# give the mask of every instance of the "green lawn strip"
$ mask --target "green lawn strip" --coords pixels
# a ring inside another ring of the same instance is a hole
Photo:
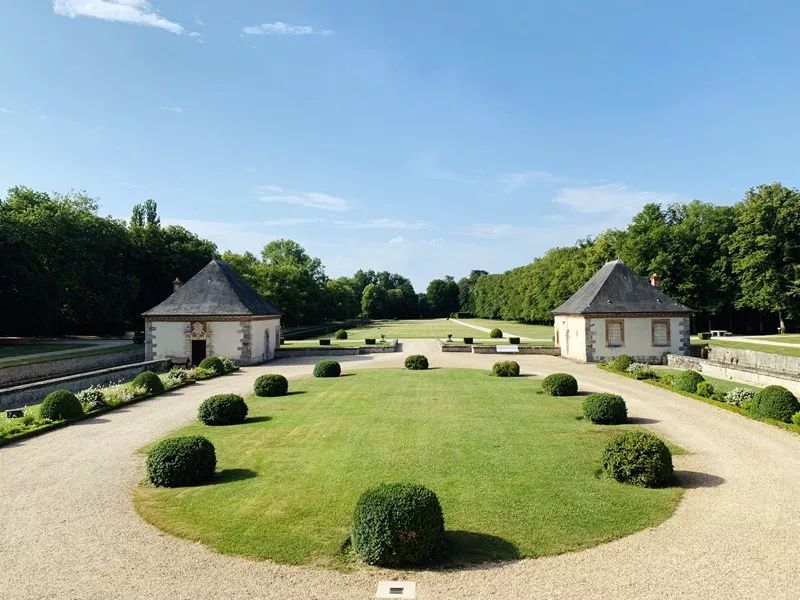
[[[16,356],[23,356],[29,354],[48,352],[66,351],[78,348],[88,347],[94,345],[90,343],[69,343],[47,342],[25,342],[17,344],[0,344],[0,358],[4,358]]]
[[[316,349],[321,348],[355,348],[371,345],[366,344],[364,339],[358,339],[338,340],[332,339],[330,345],[326,346],[321,346],[318,340],[301,340],[297,341],[287,340],[278,348],[286,350],[312,348]],[[384,342],[377,341],[371,346],[391,346],[394,340],[387,340]]]
[[[748,336],[748,339],[757,340],[761,340],[770,341],[793,344],[800,344],[800,336],[797,335],[785,334],[783,335],[752,336]]]
[[[719,401],[676,389],[659,381],[653,380],[644,380],[645,383],[661,388],[686,397],[694,399],[727,411],[737,413],[750,419],[773,425],[800,434],[800,426],[771,419],[760,418],[750,414],[743,408],[724,402]],[[725,392],[737,387],[755,390],[761,389],[751,385],[710,377],[702,374],[704,379],[713,385],[715,390]],[[603,365],[597,365],[608,372],[632,379],[636,378],[631,374],[612,370]],[[679,374],[682,370],[664,369],[656,369],[661,373]]]
[[[692,342],[693,345],[711,344],[709,345],[725,348],[748,350],[787,356],[800,357],[800,347],[796,348],[792,347],[763,344],[751,343],[739,341],[721,340],[714,338],[710,340],[700,340],[693,337]]]
[[[215,444],[218,460],[218,480],[210,485],[177,489],[156,488],[144,482],[135,492],[136,509],[147,521],[172,534],[201,542],[221,552],[289,563],[348,568],[354,565],[340,550],[347,539],[355,502],[365,488],[383,482],[417,482],[436,492],[443,506],[450,547],[447,564],[550,555],[593,546],[659,523],[670,515],[681,498],[682,488],[645,489],[618,483],[598,475],[604,446],[611,435],[627,426],[603,427],[580,419],[582,397],[556,398],[543,395],[537,378],[496,378],[483,371],[464,369],[435,369],[414,372],[401,369],[362,370],[336,379],[305,379],[291,382],[289,396],[277,398],[249,398],[249,419],[242,425],[211,428],[195,422],[171,435],[205,435]]]
[[[513,321],[499,320],[468,318],[469,319],[458,319],[465,323],[469,323],[477,326],[491,329],[498,328],[507,336],[512,334],[516,336],[528,337],[534,339],[552,340],[554,333],[554,329],[552,325],[541,325],[520,323]]]
[[[361,339],[370,338],[379,339],[382,333],[386,339],[413,339],[446,338],[448,334],[453,334],[454,339],[486,335],[479,331],[471,328],[458,325],[446,319],[421,319],[417,320],[376,320],[365,326],[346,329],[349,339]],[[328,338],[333,338],[336,333],[330,333],[325,335],[312,337],[313,339]]]
[[[22,358],[18,360],[0,362],[0,369],[4,368],[20,366],[30,364],[40,363],[79,357],[85,357],[112,354],[129,351],[138,345],[131,343],[129,344],[110,346],[101,346],[94,350],[54,352],[45,356],[38,356],[27,358]]]

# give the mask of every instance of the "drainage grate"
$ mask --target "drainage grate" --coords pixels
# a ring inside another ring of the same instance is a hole
[[[416,599],[416,583],[408,581],[379,581],[375,598],[380,599],[397,599],[412,600]]]

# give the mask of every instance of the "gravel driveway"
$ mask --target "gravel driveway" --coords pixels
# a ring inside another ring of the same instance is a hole
[[[583,389],[612,391],[625,396],[631,417],[685,448],[690,454],[676,458],[676,470],[689,488],[675,515],[659,526],[586,551],[447,572],[385,572],[367,568],[349,574],[226,557],[207,550],[203,546],[163,534],[138,518],[131,504],[132,490],[143,477],[143,457],[137,449],[194,418],[201,399],[221,391],[247,393],[258,374],[280,372],[291,378],[309,375],[315,359],[283,360],[196,385],[0,449],[0,598],[27,599],[364,599],[373,598],[378,579],[415,579],[419,599],[686,599],[795,599],[800,597],[800,436],[628,379],[551,356],[519,356],[523,371],[540,375],[562,370],[576,374]],[[440,353],[432,341],[406,341],[403,354],[342,357],[343,369],[400,366],[404,354],[424,352],[434,366],[489,367],[497,357],[490,355]]]

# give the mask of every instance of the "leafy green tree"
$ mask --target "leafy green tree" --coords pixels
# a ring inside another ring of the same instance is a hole
[[[369,318],[373,318],[385,316],[388,308],[388,296],[384,287],[374,283],[370,283],[364,289],[361,300],[361,311],[363,315]]]
[[[349,319],[358,316],[360,308],[360,303],[356,298],[352,284],[349,278],[345,277],[341,277],[326,282],[326,288],[327,304],[328,308],[326,317],[341,320]]]
[[[732,260],[733,271],[739,282],[739,294],[736,305],[777,314],[780,331],[785,331],[785,318],[797,315],[800,307],[800,191],[775,183],[749,189],[736,211],[736,228],[728,239]]]
[[[459,305],[459,288],[452,276],[447,276],[443,279],[435,279],[430,282],[426,291],[426,297],[431,311],[433,315],[439,317],[448,316],[452,313],[458,311]]]
[[[473,289],[478,279],[483,276],[488,274],[488,272],[484,270],[472,270],[469,276],[461,278],[458,282],[459,292],[459,303],[460,311],[463,312],[474,313],[475,309],[474,300],[472,296]]]

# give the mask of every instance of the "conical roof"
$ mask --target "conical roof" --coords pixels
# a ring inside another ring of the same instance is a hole
[[[652,285],[646,280],[638,275],[619,259],[607,263],[599,270],[578,291],[559,307],[552,311],[554,315],[563,314],[601,314],[632,313],[693,313],[691,309],[667,296],[661,289]]]
[[[264,299],[228,264],[221,260],[212,260],[202,269],[163,302],[143,313],[144,317],[169,316],[280,316],[278,309]]]

